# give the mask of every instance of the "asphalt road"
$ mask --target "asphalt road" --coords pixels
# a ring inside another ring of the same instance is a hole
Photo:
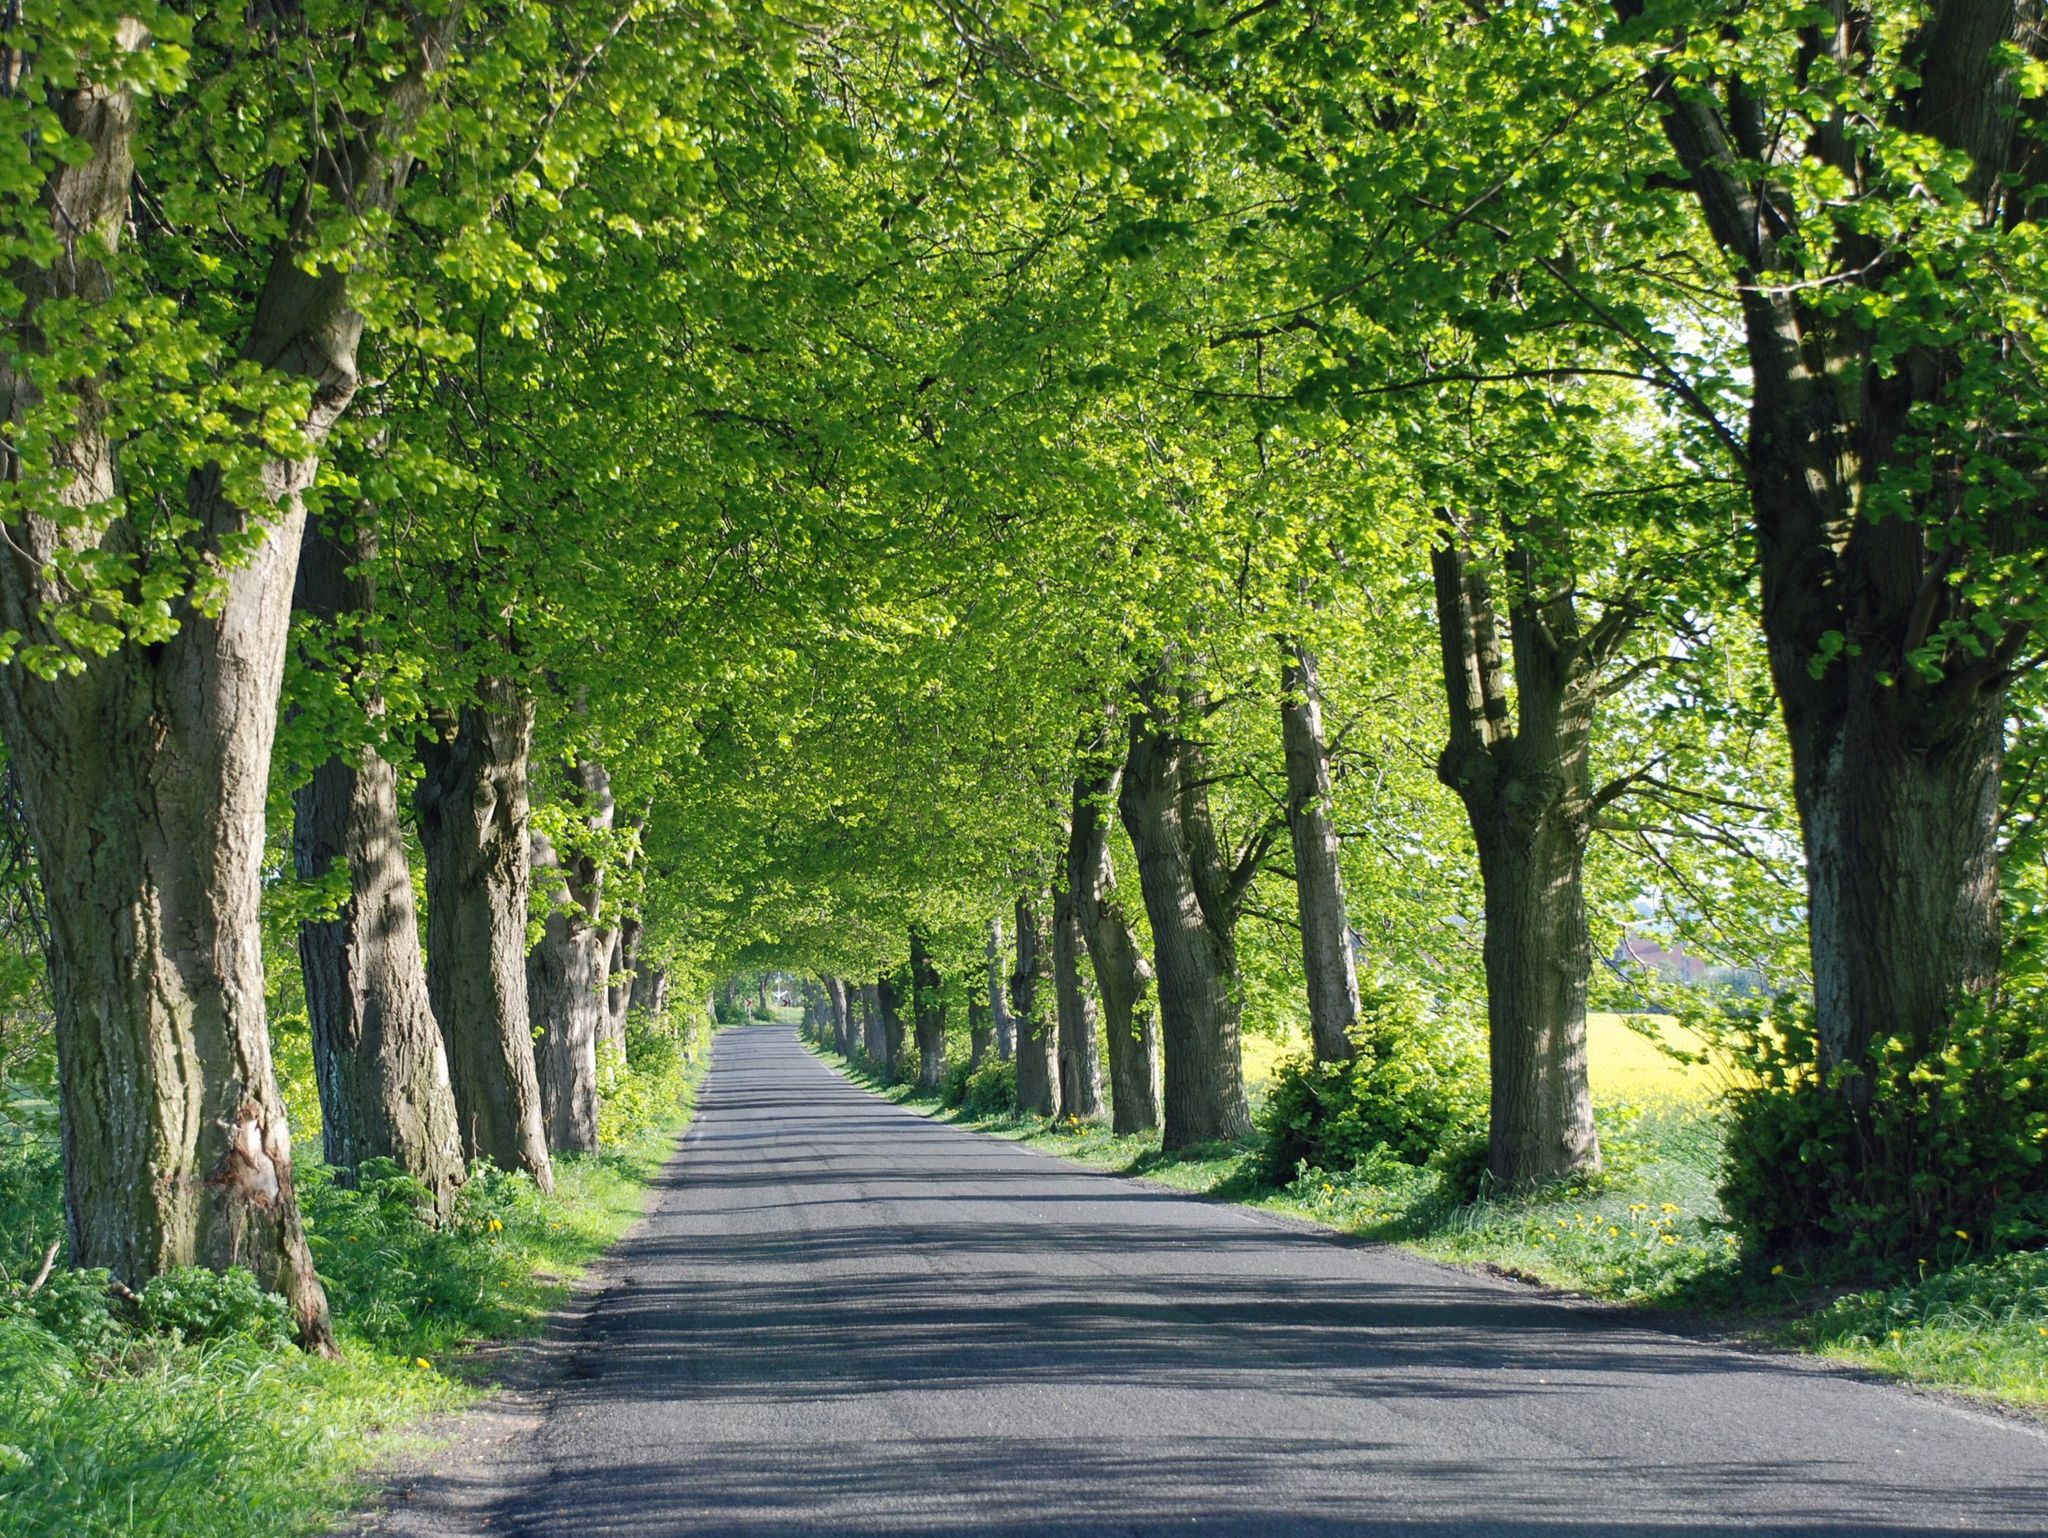
[[[615,1258],[611,1283],[567,1344],[567,1362],[519,1425],[460,1445],[414,1487],[387,1532],[601,1538],[688,1534],[1261,1535],[1476,1535],[2048,1533],[2048,1438],[2037,1430],[1804,1363],[1717,1347],[1594,1309],[1068,1165],[1003,1142],[935,1124],[856,1088],[812,1058],[784,1027],[723,1033],[694,1127],[666,1173],[651,1219]]]

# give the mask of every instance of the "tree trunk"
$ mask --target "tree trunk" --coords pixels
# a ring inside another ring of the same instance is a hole
[[[835,976],[825,979],[831,1012],[834,1049],[843,1057],[851,1056],[853,1041],[852,1021],[845,982]]]
[[[990,1011],[993,1023],[996,1050],[999,1060],[1008,1061],[1014,1056],[1015,1026],[1009,1010],[1003,966],[1005,950],[1001,922],[999,918],[990,920],[987,945],[987,980]]]
[[[423,773],[414,797],[427,869],[428,901],[427,975],[433,1009],[442,1029],[465,1155],[531,1174],[542,1190],[553,1189],[527,1000],[528,764],[533,724],[533,706],[508,681],[491,679],[480,684],[477,702],[463,707],[453,727],[421,741],[419,752]]]
[[[1109,1063],[1113,1131],[1124,1134],[1158,1131],[1162,1093],[1160,1040],[1151,966],[1118,899],[1109,845],[1109,809],[1115,805],[1123,769],[1119,765],[1078,777],[1074,792],[1067,859],[1067,878],[1100,990]]]
[[[1285,640],[1280,711],[1288,780],[1288,822],[1294,865],[1314,1057],[1321,1061],[1342,1061],[1355,1055],[1351,1034],[1359,1016],[1359,993],[1335,829],[1331,819],[1332,792],[1316,658],[1296,639]]]
[[[975,985],[968,989],[968,1025],[970,1041],[969,1073],[978,1071],[994,1050],[994,1033],[987,1000],[979,986]]]
[[[372,746],[324,762],[294,795],[294,859],[301,880],[315,881],[340,862],[349,877],[349,895],[332,919],[301,924],[299,946],[322,1116],[326,1161],[345,1180],[368,1158],[393,1159],[432,1193],[437,1211],[445,1218],[466,1170],[441,1034],[431,1008],[393,768]],[[348,546],[308,526],[297,578],[297,606],[320,621],[373,612],[375,597],[370,578],[360,572],[374,554],[369,531],[358,527]]]
[[[1798,119],[1733,72],[1701,71],[1679,91],[1661,62],[1647,72],[1660,124],[1728,266],[1745,324],[1752,401],[1746,441],[1732,446],[1746,473],[1759,561],[1764,632],[1788,734],[1807,863],[1819,1070],[1844,1095],[1853,1129],[1848,1162],[1886,1164],[1865,1114],[1872,1085],[1860,1070],[1878,1038],[1901,1037],[1922,1060],[1945,1054],[1962,1005],[1993,988],[1999,963],[1998,797],[2009,681],[2039,643],[2031,588],[2011,575],[2040,548],[2039,361],[2015,346],[2003,302],[1979,300],[1970,284],[1906,305],[1894,299],[1902,270],[1933,270],[1946,258],[1997,267],[2001,242],[2037,225],[2046,210],[2038,138],[2021,120],[2021,72],[2048,61],[2048,40],[2034,6],[1957,4],[1929,7],[1905,46],[1913,67],[1872,78],[1874,51],[1839,28],[1822,30],[1829,67],[1893,94],[1873,110],[1889,129],[1929,140],[1974,206],[1945,255],[1901,255],[1886,234],[1925,194],[1856,173],[1839,198],[1813,208],[1796,193],[1814,167],[1838,176],[1845,150],[1840,123],[1821,117],[1810,131],[1773,140],[1767,158],[1750,142],[1752,122]]]
[[[636,916],[622,916],[613,935],[607,965],[606,1016],[600,1043],[609,1043],[622,1055],[626,1045],[626,1027],[632,1004],[636,971],[639,965],[639,949],[643,931],[641,920]]]
[[[862,1051],[870,1066],[878,1072],[886,1072],[889,1061],[889,1046],[877,984],[871,982],[863,985],[861,991],[863,1026]]]
[[[911,973],[916,1043],[919,1057],[918,1082],[921,1089],[935,1090],[942,1086],[946,1072],[944,1007],[940,977],[929,956],[922,933],[914,927],[911,932]]]
[[[1135,717],[1118,806],[1139,862],[1140,884],[1153,933],[1164,1052],[1163,1145],[1170,1152],[1220,1140],[1244,1141],[1252,1132],[1242,1075],[1238,970],[1233,931],[1245,887],[1256,864],[1249,854],[1233,870],[1225,867],[1211,824],[1200,747],[1179,733],[1170,711],[1190,712],[1191,701],[1172,702],[1155,684],[1150,690],[1150,708]]]
[[[543,834],[530,834],[531,865],[548,907],[542,936],[527,958],[529,1016],[536,1039],[536,1067],[548,1140],[551,1151],[597,1152],[597,1045],[607,1017],[606,970],[610,948],[600,922],[606,872],[600,855],[589,847],[568,850],[566,861]],[[585,830],[600,836],[611,830],[615,809],[607,771],[597,762],[579,759],[569,768],[569,797]]]
[[[1016,968],[1010,980],[1010,1003],[1014,1015],[1018,1114],[1055,1117],[1060,1113],[1056,1010],[1049,943],[1038,900],[1027,896],[1018,898],[1016,910]]]
[[[1057,1057],[1062,1111],[1067,1117],[1096,1122],[1104,1117],[1096,1005],[1083,976],[1081,963],[1085,946],[1073,893],[1063,885],[1054,895],[1051,943],[1057,1019]]]
[[[1490,590],[1451,530],[1432,557],[1451,726],[1438,774],[1460,796],[1476,839],[1485,893],[1483,953],[1487,980],[1491,1076],[1488,1168],[1496,1181],[1518,1188],[1600,1169],[1587,1069],[1586,994],[1591,955],[1582,884],[1583,859],[1594,807],[1589,758],[1599,659],[1581,639],[1570,591],[1543,593],[1521,552],[1511,553],[1519,589],[1513,604],[1513,711]]]
[[[883,1034],[883,1055],[881,1061],[885,1078],[890,1084],[903,1082],[910,1076],[906,1048],[906,1031],[902,1012],[904,1003],[902,987],[893,976],[886,975],[878,979],[876,987],[877,1006],[880,1014]]]
[[[630,991],[630,1009],[641,1012],[650,1019],[658,1018],[666,1013],[669,1007],[668,992],[668,976],[666,968],[641,962],[634,971]]]

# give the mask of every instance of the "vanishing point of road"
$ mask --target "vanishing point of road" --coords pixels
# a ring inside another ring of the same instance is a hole
[[[649,1219],[613,1256],[606,1288],[560,1348],[566,1359],[493,1434],[472,1434],[416,1475],[373,1532],[542,1538],[668,1538],[672,1535],[1310,1535],[1745,1535],[2048,1534],[2048,1437],[2035,1428],[1806,1362],[1714,1345],[1630,1317],[1064,1163],[894,1107],[827,1069],[780,1026],[721,1034],[694,1125],[661,1181]]]

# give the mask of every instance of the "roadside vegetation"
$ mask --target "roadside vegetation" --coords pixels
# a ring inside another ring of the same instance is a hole
[[[99,1271],[53,1268],[41,1283],[15,1266],[62,1230],[61,1176],[50,1109],[17,1096],[0,1126],[0,1226],[14,1250],[0,1279],[0,1528],[14,1538],[188,1538],[194,1534],[272,1538],[323,1532],[362,1490],[365,1473],[421,1430],[428,1414],[463,1407],[489,1386],[490,1370],[477,1350],[536,1333],[585,1268],[635,1222],[689,1112],[708,1054],[678,1016],[636,1022],[600,1104],[606,1138],[601,1152],[558,1160],[553,1192],[539,1192],[530,1176],[479,1165],[459,1189],[451,1216],[437,1222],[430,1193],[388,1160],[364,1166],[347,1188],[316,1158],[298,1167],[310,1243],[333,1306],[339,1355],[330,1359],[297,1350],[284,1304],[243,1270],[166,1272],[132,1295]],[[318,1104],[310,1081],[285,1077],[288,1102],[317,1128]]]

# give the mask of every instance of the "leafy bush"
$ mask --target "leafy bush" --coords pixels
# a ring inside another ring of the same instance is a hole
[[[964,1105],[971,1076],[973,1071],[967,1062],[960,1060],[949,1061],[941,1088],[941,1102],[948,1107],[959,1107]]]
[[[721,1025],[741,1024],[747,1017],[747,1010],[737,1000],[721,997],[714,1001],[713,1008],[714,1020]]]
[[[958,1103],[969,1116],[979,1119],[1013,1114],[1016,1104],[1016,1069],[1014,1061],[991,1059],[965,1078]]]
[[[1866,1065],[1839,1068],[1823,1083],[1817,1037],[1808,1006],[1783,998],[1765,1010],[1734,1018],[1721,1044],[1747,1072],[1732,1094],[1721,1196],[1729,1218],[1752,1252],[1764,1256],[1813,1256],[1886,1269],[1927,1262],[1947,1265],[1975,1252],[2035,1245],[2048,1238],[2048,1034],[2034,1006],[1961,1010],[1945,1040],[1923,1046],[1899,1035],[1876,1041]],[[1854,1112],[1847,1090],[1854,1076],[1867,1081],[1868,1110]]]
[[[776,1018],[771,1006],[757,1002],[752,1008],[751,1013],[752,1018],[758,1022],[771,1022]]]
[[[1276,1070],[1260,1117],[1265,1138],[1264,1175],[1274,1185],[1291,1182],[1302,1167],[1348,1171],[1382,1148],[1407,1165],[1423,1165],[1445,1144],[1482,1124],[1485,1069],[1465,1031],[1425,1010],[1412,995],[1388,990],[1365,1000],[1353,1036],[1357,1056],[1342,1063],[1322,1063],[1301,1056],[1283,1061]]]
[[[31,1295],[24,1284],[16,1284],[0,1297],[0,1314],[30,1321],[81,1356],[103,1356],[115,1352],[130,1334],[123,1320],[115,1316],[109,1291],[110,1273],[104,1269],[54,1269],[42,1287]]]
[[[149,1330],[191,1343],[240,1339],[268,1348],[284,1349],[293,1342],[287,1302],[280,1296],[263,1289],[249,1270],[239,1267],[220,1272],[191,1266],[174,1268],[149,1280],[138,1299],[142,1321]]]

